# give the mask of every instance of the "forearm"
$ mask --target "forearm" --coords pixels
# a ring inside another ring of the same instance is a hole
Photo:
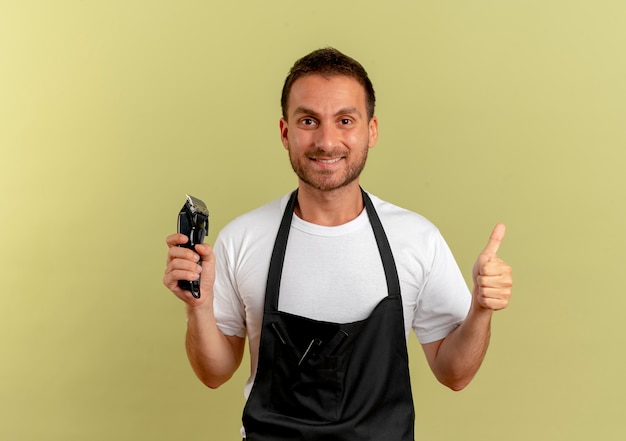
[[[472,293],[472,304],[469,312],[463,323],[455,330],[442,340],[422,345],[430,366],[440,382],[454,390],[460,390],[467,386],[474,377],[481,365],[486,353],[489,344],[491,332],[491,319],[493,312],[507,307],[511,295],[512,285],[512,272],[510,266],[497,257],[497,252],[506,232],[503,224],[497,224],[493,230],[486,247],[480,254],[473,267],[472,274],[474,285]]]
[[[491,319],[493,311],[482,308],[474,304],[464,322],[444,339],[441,342],[431,362],[431,368],[440,382],[454,390],[460,390],[466,387],[474,377],[479,369],[486,354],[490,339],[491,331]]]
[[[187,324],[186,345],[187,354],[191,365],[198,378],[206,385],[211,388],[217,388],[229,379],[240,365],[243,353],[243,338],[225,336],[217,326],[212,308],[197,309],[187,306],[187,313],[188,320]]]

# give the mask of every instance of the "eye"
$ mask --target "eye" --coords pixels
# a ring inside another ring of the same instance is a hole
[[[339,121],[340,125],[348,125],[352,124],[352,119],[348,118],[341,118]]]
[[[300,120],[300,124],[303,126],[311,127],[316,125],[318,123],[312,118],[303,118]]]

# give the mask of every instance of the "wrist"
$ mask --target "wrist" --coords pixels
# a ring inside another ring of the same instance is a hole
[[[468,315],[470,315],[477,319],[490,320],[492,316],[494,311],[492,309],[482,305],[475,297],[472,301]]]
[[[188,320],[196,319],[205,320],[214,316],[213,309],[213,302],[207,300],[209,299],[204,299],[204,301],[186,302],[185,305],[186,313]]]

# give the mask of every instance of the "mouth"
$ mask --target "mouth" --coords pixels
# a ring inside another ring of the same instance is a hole
[[[336,163],[343,159],[343,157],[333,158],[321,158],[311,157],[310,159],[321,164],[331,165]]]

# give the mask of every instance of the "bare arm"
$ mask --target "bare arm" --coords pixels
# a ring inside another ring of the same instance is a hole
[[[423,345],[424,351],[429,364],[437,379],[443,384],[454,390],[461,390],[469,384],[477,372],[485,356],[489,343],[491,332],[491,319],[494,311],[507,307],[511,295],[512,285],[511,267],[497,257],[497,251],[505,233],[505,225],[499,224],[494,229],[487,245],[477,259],[472,272],[474,285],[472,294],[473,298],[471,308],[464,322],[444,339]]]
[[[235,336],[225,336],[217,327],[212,309],[208,311],[202,311],[194,309],[187,307],[188,324],[186,338],[186,348],[188,357],[194,371],[199,379],[210,388],[217,388],[231,378],[241,362],[243,354],[245,339]]]
[[[200,380],[210,388],[217,388],[231,377],[239,366],[242,359],[245,339],[234,336],[225,336],[217,326],[213,309],[213,287],[215,276],[215,258],[211,247],[206,244],[196,245],[195,252],[186,248],[177,247],[178,244],[186,243],[187,239],[183,234],[173,234],[166,239],[169,248],[165,274],[163,280],[164,285],[169,289],[179,298],[185,302],[188,321],[186,339],[186,348],[189,360],[194,371]],[[201,274],[201,296],[198,300],[192,296],[190,292],[182,289],[178,285],[178,280],[196,280]],[[202,258],[201,266],[197,263]]]

